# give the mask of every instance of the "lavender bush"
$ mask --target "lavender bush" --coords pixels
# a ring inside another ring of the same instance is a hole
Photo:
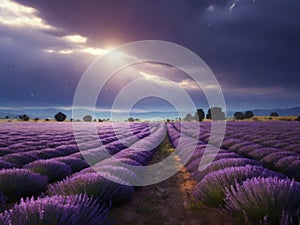
[[[294,181],[287,179],[269,178],[255,178],[245,181],[241,184],[237,184],[226,191],[226,196],[225,200],[226,204],[226,209],[233,213],[237,217],[244,218],[245,222],[249,222],[257,224],[259,223],[266,222],[263,224],[276,225],[280,225],[285,219],[286,224],[299,224],[300,202],[300,184]]]
[[[212,162],[211,164],[208,168],[203,171],[195,170],[192,174],[192,178],[197,181],[199,181],[208,174],[215,171],[219,171],[230,167],[239,167],[249,165],[256,166],[260,166],[260,163],[250,159],[240,158],[224,158],[226,159],[222,159]]]
[[[6,161],[14,164],[21,167],[25,165],[38,159],[40,158],[35,154],[26,152],[22,153],[22,152],[20,153],[16,153],[5,155],[2,159]]]
[[[86,195],[72,195],[70,196],[55,196],[36,199],[32,198],[24,200],[22,199],[20,203],[15,205],[12,209],[1,214],[0,215],[0,224],[7,225],[61,225],[59,224],[68,225],[94,225],[109,224],[108,216],[110,205],[105,203],[98,204]]]
[[[0,170],[0,190],[8,199],[10,201],[18,200],[19,198],[38,194],[43,191],[45,191],[47,187],[48,181],[47,177],[34,173],[31,171],[24,169],[3,169],[5,170]]]
[[[73,172],[77,172],[88,167],[89,167],[89,165],[85,160],[78,158],[74,156],[67,156],[63,157],[55,158],[56,161],[62,162],[66,164],[71,168]]]
[[[268,155],[262,158],[260,161],[261,162],[266,166],[274,169],[275,167],[276,162],[277,162],[281,159],[285,157],[290,156],[296,157],[297,155],[295,153],[287,151],[281,151],[279,152],[275,152]]]
[[[44,175],[45,175],[49,178],[49,182],[52,182],[60,180],[64,178],[72,173],[72,169],[66,164],[62,162],[58,161],[51,159],[53,160],[38,160],[28,164],[23,167],[25,168],[39,174]]]
[[[247,165],[242,167],[234,167],[226,168],[222,170],[209,173],[194,187],[193,191],[193,195],[200,201],[206,204],[214,207],[218,207],[224,205],[224,200],[226,189],[235,184],[240,183],[249,178],[256,177],[285,177],[278,173],[265,169],[261,167]]]
[[[67,178],[64,180],[53,184],[49,186],[48,191],[49,195],[65,195],[82,194],[86,193],[88,196],[93,197],[99,202],[106,201],[111,201],[115,204],[124,203],[129,201],[132,199],[134,192],[134,188],[131,186],[123,185],[116,183],[104,178],[100,174],[96,173],[86,173],[84,174],[79,174],[76,176]],[[119,178],[115,177],[111,179],[117,180]]]
[[[247,153],[247,157],[253,158],[254,159],[259,160],[270,154],[282,151],[280,149],[272,148],[259,148]]]
[[[18,166],[14,164],[0,159],[0,169],[4,169],[17,168]]]

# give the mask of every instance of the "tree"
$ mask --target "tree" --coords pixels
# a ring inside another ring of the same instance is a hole
[[[273,112],[269,115],[272,117],[278,117],[279,116],[277,112]]]
[[[9,116],[5,116],[5,119],[9,119]]]
[[[222,110],[222,108],[218,107],[213,107],[209,109],[207,114],[206,117],[207,119],[216,120],[225,120],[225,114]]]
[[[56,121],[61,122],[63,122],[67,117],[64,113],[60,112],[58,113],[54,116]]]
[[[205,119],[205,114],[203,110],[204,109],[197,109],[197,112],[195,114],[195,119],[200,122],[203,121],[204,117]]]
[[[30,117],[28,115],[24,114],[25,115],[20,115],[19,118],[20,120],[25,121],[29,121]]]
[[[243,112],[238,112],[234,113],[234,118],[238,120],[242,120],[246,117],[245,116]]]
[[[300,116],[299,116],[294,120],[296,121],[300,121]]]
[[[90,115],[86,115],[83,117],[83,121],[87,122],[91,122],[92,120],[92,116]]]
[[[244,115],[245,115],[245,118],[249,119],[247,118],[252,118],[254,115],[255,114],[251,111],[246,111]]]
[[[35,123],[36,122],[39,121],[39,118],[35,117],[37,118],[34,118]]]
[[[131,117],[126,120],[129,122],[134,122],[134,118],[132,117]]]
[[[195,118],[189,113],[188,113],[183,120],[186,121],[191,121]]]

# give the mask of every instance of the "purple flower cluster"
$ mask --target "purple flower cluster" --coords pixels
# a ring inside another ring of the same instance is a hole
[[[7,225],[30,225],[34,224],[47,225],[56,225],[60,224],[69,225],[94,225],[109,224],[108,215],[110,207],[110,203],[104,203],[98,204],[86,195],[73,195],[71,196],[54,196],[36,199],[32,198],[24,200],[22,198],[20,203],[15,205],[12,209],[1,214],[0,215],[0,224]]]
[[[289,225],[299,224],[300,210],[300,187],[298,183],[287,178],[285,174],[297,180],[300,180],[299,170],[300,168],[299,148],[300,142],[300,128],[296,124],[283,122],[250,123],[246,122],[241,123],[229,122],[227,128],[222,146],[222,149],[217,149],[212,146],[217,140],[209,140],[210,123],[200,123],[200,134],[197,140],[197,145],[193,154],[186,166],[187,170],[192,172],[192,178],[198,182],[193,190],[194,197],[201,202],[214,207],[224,207],[235,215],[243,219],[242,224]],[[190,151],[189,141],[197,137],[190,131],[194,129],[195,124],[183,124],[174,123],[168,124],[169,138],[174,147],[181,152],[186,151]],[[185,140],[184,146],[179,144],[179,137]],[[204,156],[209,158],[207,162],[200,161]],[[180,131],[184,135],[180,137]]]
[[[67,156],[55,158],[56,161],[62,162],[68,165],[72,169],[73,173],[76,172],[77,172],[90,166],[89,165],[85,160],[84,160],[80,158],[70,155],[71,156]]]
[[[272,177],[264,178],[259,177],[244,181],[242,184],[237,184],[228,189],[227,188],[225,201],[226,209],[235,215],[241,218],[244,218],[245,222],[249,221],[256,224],[264,222],[264,224],[276,225],[285,224],[299,224],[300,202],[300,184],[294,181],[288,179],[270,178]]]
[[[29,170],[23,169],[4,169],[0,171],[0,190],[8,199],[10,201],[18,200],[19,198],[38,194],[46,190],[48,183],[48,177],[37,174]]]
[[[250,178],[257,177],[284,177],[282,175],[260,167],[247,165],[246,166],[236,167],[231,167],[209,173],[195,186],[193,190],[193,194],[195,198],[204,203],[211,206],[218,207],[224,204],[225,193],[227,188],[229,188],[233,185],[240,183]]]
[[[292,161],[298,161],[300,149],[300,129],[297,123],[292,123],[280,121],[273,121],[271,122],[228,122],[227,125],[222,147],[223,148],[236,153],[242,156],[259,161],[266,167],[273,170],[281,172],[292,178],[300,181],[300,175],[294,172],[300,169],[300,165],[296,162],[291,163],[290,158],[295,159]],[[210,130],[210,123],[200,123],[200,133],[198,141],[202,141],[208,145],[208,137]],[[176,123],[168,126],[170,136],[170,129],[172,135],[177,132],[177,136],[179,131],[181,130],[187,131],[189,125],[191,131],[195,125],[194,123],[180,127],[180,124]],[[185,132],[185,135],[195,138],[191,132]],[[214,144],[215,140],[210,140],[210,144]],[[278,162],[279,158],[282,162]],[[169,138],[172,142],[172,137]]]
[[[7,201],[11,207],[11,203],[20,202],[9,210],[4,212],[0,216],[0,224],[16,224],[20,225],[31,224],[65,224],[69,225],[78,224],[110,224],[107,217],[111,204],[116,205],[130,201],[134,194],[135,190],[131,183],[137,183],[141,181],[143,173],[143,166],[148,164],[160,143],[164,139],[166,131],[166,124],[130,123],[131,133],[127,133],[126,124],[119,123],[114,131],[111,123],[102,123],[96,126],[99,136],[98,141],[83,128],[74,138],[72,124],[66,123],[28,123],[4,123],[0,130],[0,170],[0,208],[1,213]],[[21,197],[32,197],[32,198],[19,202]],[[115,161],[107,159],[110,155],[114,155]],[[136,170],[129,169],[126,165],[136,168]],[[91,168],[86,160],[94,167]],[[94,169],[100,171],[95,173]]]
[[[99,174],[95,172],[90,172],[92,173],[78,174],[75,176],[67,178],[64,180],[50,185],[47,192],[50,195],[67,195],[86,194],[91,197],[95,198],[99,202],[107,202],[112,201],[114,204],[125,203],[131,200],[133,196],[134,192],[134,188],[132,186],[124,185],[110,181]],[[112,177],[111,179],[116,180],[121,179],[116,177]]]
[[[52,159],[48,160],[37,160],[24,166],[24,168],[48,177],[50,183],[51,182],[61,180],[67,176],[72,174],[72,168],[63,162],[62,162]]]
[[[199,181],[205,177],[208,174],[212,172],[223,170],[230,167],[239,167],[249,165],[256,166],[260,166],[260,163],[257,162],[253,160],[242,158],[222,158],[224,159],[217,160],[212,162],[206,169],[202,171],[196,170],[192,173],[192,178],[197,181]]]

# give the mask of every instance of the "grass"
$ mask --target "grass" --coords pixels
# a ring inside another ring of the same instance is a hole
[[[188,209],[192,211],[197,211],[203,207],[204,206],[203,203],[199,202],[193,202],[189,205]]]

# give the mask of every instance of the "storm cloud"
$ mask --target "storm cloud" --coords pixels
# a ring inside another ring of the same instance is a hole
[[[270,0],[208,1],[182,1],[178,0],[158,1],[137,1],[133,0],[123,1],[96,0],[86,1],[81,0],[67,1],[54,0],[50,1],[20,1],[9,1],[14,7],[18,6],[17,17],[26,17],[29,24],[18,20],[11,14],[6,6],[0,5],[1,10],[7,13],[0,16],[0,99],[3,105],[71,105],[75,89],[85,69],[100,55],[107,49],[122,44],[134,41],[151,39],[168,41],[183,45],[201,57],[213,71],[221,86],[228,106],[234,108],[240,105],[244,108],[275,107],[285,107],[299,105],[300,89],[300,70],[299,66],[300,50],[300,2],[295,0]],[[171,70],[173,80],[179,83],[187,78]],[[195,100],[200,93],[194,90],[188,90]],[[152,68],[153,72],[158,72],[156,68]]]

